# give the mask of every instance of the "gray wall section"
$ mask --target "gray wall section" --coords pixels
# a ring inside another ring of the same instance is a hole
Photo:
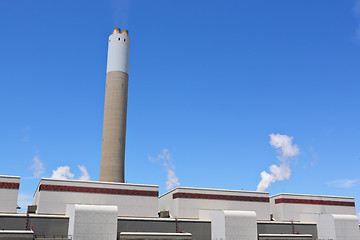
[[[291,234],[293,233],[292,229],[292,225],[291,222],[274,222],[268,221],[270,222],[258,222],[257,226],[258,234]],[[313,240],[318,238],[317,231],[317,225],[314,223],[304,224],[306,223],[298,223],[294,222],[294,231],[295,233],[304,234],[310,234],[313,236]]]
[[[176,221],[172,219],[168,220],[138,219],[118,219],[118,232],[159,232],[176,233]],[[211,240],[211,223],[208,221],[186,221],[178,220],[178,230],[182,229],[184,232],[191,233],[193,240]]]
[[[31,231],[20,231],[16,230],[12,231],[1,231],[0,229],[0,239],[3,240],[33,240],[34,238],[34,233]]]
[[[126,130],[127,108],[128,84],[128,74],[120,71],[116,71],[107,73],[106,81],[105,104],[104,109],[103,132],[102,144],[101,163],[99,181],[115,182],[124,182],[124,166],[125,150]]]
[[[118,221],[118,233],[123,232],[151,232],[176,233],[176,221],[173,219],[169,220],[169,219],[164,220],[160,219],[141,219],[119,218]],[[36,217],[30,217],[30,226],[32,226],[36,237],[44,237],[51,238],[55,236],[67,236],[68,232],[68,227],[69,217],[61,217],[41,215],[37,215]],[[211,240],[211,223],[208,221],[186,221],[178,220],[178,229],[182,229],[186,232],[192,233],[192,240]],[[17,215],[0,215],[0,229],[7,230],[25,230],[26,218],[25,214]]]
[[[176,223],[175,219],[147,219],[143,218],[139,219],[131,218],[118,218],[118,232],[151,232],[176,233]],[[66,236],[68,232],[68,226],[69,218],[61,216],[51,216],[41,215],[31,216],[30,214],[30,220],[29,225],[33,227],[35,236],[40,237]],[[178,229],[192,234],[192,240],[211,240],[211,221],[185,220],[178,220]],[[258,234],[292,234],[292,224],[289,222],[283,222],[259,221],[257,225]],[[26,219],[26,215],[22,214],[17,215],[13,214],[4,214],[0,216],[0,230],[25,230]],[[317,239],[317,227],[315,223],[311,223],[307,224],[294,222],[294,227],[295,233],[304,234],[311,234],[313,239]]]
[[[68,232],[68,224],[69,220],[67,217],[45,216],[38,216],[34,217],[30,216],[29,219],[29,226],[32,226],[35,234],[35,236],[44,236],[48,237],[61,236],[67,236]],[[18,216],[13,215],[9,216],[4,215],[0,215],[0,230],[26,230],[25,228],[26,220],[26,216],[22,214]]]

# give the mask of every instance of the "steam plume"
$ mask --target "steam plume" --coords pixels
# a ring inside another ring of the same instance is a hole
[[[270,185],[276,181],[282,181],[290,178],[291,174],[291,170],[287,161],[288,158],[297,156],[299,153],[299,149],[297,145],[292,143],[293,138],[286,135],[276,134],[270,134],[270,145],[276,149],[277,149],[278,155],[277,157],[281,162],[280,166],[275,165],[271,165],[269,168],[270,173],[263,171],[260,175],[262,179],[261,180],[257,187],[257,191],[265,191]]]
[[[80,175],[79,180],[90,180],[90,177],[85,166],[83,165],[78,165],[78,169],[79,168],[81,172],[81,177]]]
[[[278,155],[279,153],[278,159],[281,160],[285,160],[290,157],[293,157],[299,154],[299,150],[296,144],[292,145],[292,141],[293,137],[290,137],[286,135],[276,134],[270,134],[270,145],[277,149]]]
[[[172,159],[168,149],[164,149],[163,148],[162,153],[158,154],[158,156],[154,158],[150,156],[148,156],[148,159],[153,162],[160,161],[162,162],[164,167],[165,167],[165,170],[167,173],[166,190],[169,190],[175,187],[180,185],[180,184],[177,177],[175,173],[175,167],[173,163],[173,159]]]
[[[32,170],[33,168],[33,174],[35,178],[39,178],[40,176],[44,171],[45,170],[41,161],[38,156],[35,156],[33,159],[33,163],[31,167]]]

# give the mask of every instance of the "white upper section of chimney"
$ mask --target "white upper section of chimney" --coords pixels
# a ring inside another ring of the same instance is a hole
[[[123,33],[121,33],[115,29],[113,33],[110,35],[109,40],[108,51],[107,68],[107,72],[118,71],[124,72],[128,74],[129,66],[129,57],[130,39],[128,35]]]

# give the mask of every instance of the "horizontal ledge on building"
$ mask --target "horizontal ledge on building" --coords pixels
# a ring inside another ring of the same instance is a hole
[[[287,203],[290,204],[304,204],[321,205],[340,206],[346,206],[355,207],[355,203],[353,202],[339,201],[323,200],[307,199],[303,199],[285,198],[278,198],[276,199],[275,200],[275,204]]]
[[[188,193],[182,192],[178,192],[173,194],[173,199],[180,198],[193,199],[197,199],[216,200],[220,200],[239,201],[258,202],[269,202],[269,198],[267,197],[248,196],[236,195],[230,195],[216,194]]]
[[[158,191],[142,190],[127,189],[111,188],[88,187],[82,186],[72,186],[56,185],[44,184],[40,184],[39,187],[39,191],[45,191],[66,192],[87,193],[108,194],[120,195],[137,196],[158,197]]]
[[[252,191],[240,190],[222,189],[208,188],[206,188],[188,187],[177,187],[173,189],[172,189],[158,197],[161,198],[175,191],[182,191],[180,190],[189,191],[208,191],[215,192],[232,193],[234,194],[239,193],[245,193],[260,195],[264,195],[268,196],[270,194],[267,192]]]

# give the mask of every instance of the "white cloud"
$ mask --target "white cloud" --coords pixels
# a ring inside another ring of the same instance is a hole
[[[261,180],[257,187],[257,191],[265,191],[270,185],[276,181],[281,181],[290,179],[291,174],[291,170],[287,161],[288,158],[297,156],[299,153],[299,149],[297,145],[292,143],[293,138],[286,135],[274,134],[270,134],[270,145],[276,149],[279,155],[277,157],[281,162],[280,166],[275,165],[271,165],[269,168],[270,173],[265,171],[261,172],[260,177],[261,175]]]
[[[55,170],[53,170],[53,174],[52,174],[51,178],[60,179],[73,179],[75,175],[72,172],[71,174],[70,167],[68,166],[60,166]],[[81,171],[81,176],[77,179],[82,180],[90,180],[90,177],[87,171],[87,168],[83,165],[78,165],[79,170]]]
[[[45,170],[41,161],[39,157],[37,156],[36,155],[33,159],[33,163],[31,167],[29,168],[33,169],[33,174],[35,178],[39,178],[44,171]]]
[[[167,173],[166,190],[169,190],[175,187],[180,185],[180,184],[177,177],[175,173],[175,167],[173,163],[173,159],[172,159],[168,149],[163,149],[161,154],[160,152],[157,157],[154,157],[148,156],[148,159],[152,162],[154,162],[161,161]]]
[[[81,172],[81,177],[80,175],[79,180],[90,180],[90,177],[85,166],[83,165],[78,165],[78,169],[79,168]]]
[[[331,181],[333,182],[328,182],[328,185],[340,188],[350,188],[358,184],[359,179],[338,179],[340,180]]]
[[[68,166],[60,166],[55,170],[53,170],[53,174],[52,174],[51,178],[60,179],[68,179],[68,178],[72,179],[74,176],[74,174],[70,172],[70,167]]]

